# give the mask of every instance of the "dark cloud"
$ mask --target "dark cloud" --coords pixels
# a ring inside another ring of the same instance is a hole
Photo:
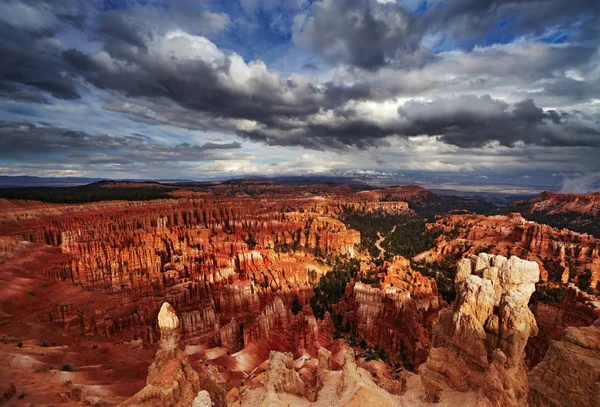
[[[409,102],[399,108],[399,115],[408,121],[401,133],[407,135],[438,135],[447,143],[466,148],[482,146],[496,140],[500,145],[512,147],[518,142],[543,146],[581,146],[600,147],[600,129],[589,126],[576,116],[563,113],[562,115],[552,110],[546,112],[536,106],[533,100],[529,99],[516,103],[511,106],[504,102],[492,99],[488,94],[480,97],[466,95],[451,99],[439,99],[432,102]]]
[[[68,14],[60,15],[54,14],[50,4],[41,2],[5,2],[0,7],[0,35],[0,54],[3,60],[0,66],[0,87],[2,96],[22,100],[30,100],[38,102],[46,101],[40,92],[46,92],[57,98],[66,99],[73,99],[79,97],[73,76],[69,74],[69,65],[65,63],[61,56],[61,47],[54,39],[58,25],[76,19],[76,14]]]
[[[414,93],[440,86],[461,88],[484,88],[504,75],[521,76],[524,84],[535,80],[535,66],[519,67],[518,57],[527,64],[531,64],[524,49],[493,49],[474,56],[467,55],[458,63],[438,61],[422,70],[429,73],[416,81],[400,77],[396,71],[388,69],[373,74],[370,80],[359,79],[348,84],[344,81],[318,83],[302,79],[283,79],[260,63],[245,63],[239,55],[222,51],[205,38],[180,33],[154,38],[146,35],[144,46],[124,47],[110,57],[99,53],[85,54],[76,50],[65,51],[64,57],[85,80],[100,88],[112,90],[136,100],[140,105],[133,110],[131,103],[125,103],[110,109],[129,113],[133,119],[149,123],[166,123],[188,128],[234,131],[245,138],[271,145],[300,146],[315,149],[367,148],[382,145],[388,136],[405,137],[423,135],[438,137],[446,143],[465,148],[479,147],[495,141],[505,146],[513,146],[520,142],[533,145],[560,146],[598,146],[598,125],[587,119],[565,112],[544,111],[528,98],[512,105],[488,96],[479,97],[466,95],[450,98],[435,98],[430,102],[407,102],[398,109],[398,119],[387,122],[378,122],[360,113],[348,102],[390,100],[403,93]],[[538,78],[552,78],[561,68],[566,72],[568,58],[583,66],[589,63],[592,53],[586,48],[571,47],[567,53],[557,49],[532,49],[535,59],[543,61]],[[456,78],[440,84],[428,77],[436,78],[446,70],[453,73]],[[235,126],[234,120],[249,120],[254,122],[250,129]],[[331,112],[326,119],[315,119],[325,111]],[[476,74],[483,77],[478,83]],[[177,108],[167,101],[175,102]]]
[[[141,51],[146,51],[146,41],[155,31],[163,33],[169,29],[184,28],[191,32],[207,33],[220,31],[229,24],[229,17],[225,14],[198,10],[192,13],[179,3],[175,3],[167,10],[158,11],[136,6],[129,10],[97,11],[94,1],[50,0],[11,0],[0,3],[0,54],[4,60],[0,67],[0,97],[39,103],[47,102],[44,92],[60,99],[79,99],[78,83],[72,68],[72,60],[65,60],[64,55],[72,55],[57,38],[60,31],[70,27],[83,31],[87,21],[97,15],[96,29],[83,35],[105,43],[106,50],[112,54],[119,55],[127,52],[129,47],[134,47]],[[80,57],[79,63],[85,63]]]
[[[466,0],[429,2],[425,12],[411,12],[398,2],[382,4],[374,0],[320,0],[305,9],[299,1],[289,0],[285,10],[298,10],[292,40],[309,48],[315,55],[295,55],[306,75],[292,74],[285,76],[268,68],[261,60],[244,60],[237,52],[221,49],[214,44],[230,44],[221,37],[241,24],[223,13],[208,11],[209,3],[176,1],[167,9],[131,1],[118,9],[105,11],[94,2],[78,4],[67,0],[50,1],[14,0],[0,4],[0,49],[6,60],[0,67],[0,97],[23,103],[54,103],[52,98],[75,99],[82,93],[96,95],[100,88],[104,110],[123,113],[137,122],[191,129],[226,132],[269,145],[304,147],[319,150],[346,151],[382,147],[413,136],[425,136],[449,149],[479,149],[483,146],[554,148],[572,147],[596,153],[600,147],[599,117],[591,104],[600,90],[598,44],[589,40],[599,33],[593,28],[600,6],[579,0],[516,1]],[[88,133],[25,122],[3,122],[0,126],[0,148],[4,158],[27,157],[56,153],[67,162],[111,163],[215,160],[241,147],[240,143],[218,143],[166,145],[138,133],[121,136]],[[491,47],[498,30],[511,35],[542,35],[566,29],[570,41],[557,45],[527,39],[506,45],[507,36]],[[246,1],[246,12],[254,18],[271,10],[280,10],[275,0]],[[448,46],[451,51],[437,54],[423,46],[424,40]],[[323,60],[339,68],[315,77]],[[278,36],[288,35],[287,27]],[[442,166],[449,160],[437,159]]]
[[[510,105],[502,101],[493,99],[489,95],[481,96],[464,95],[456,98],[438,99],[431,102],[408,102],[398,108],[399,120],[385,124],[375,122],[353,110],[342,112],[328,124],[304,123],[299,127],[273,130],[242,132],[243,137],[273,145],[301,145],[308,148],[319,149],[345,149],[349,147],[362,148],[385,145],[387,136],[409,137],[426,135],[439,138],[446,143],[463,148],[475,148],[485,146],[497,141],[501,146],[513,147],[520,142],[524,144],[551,147],[572,147],[579,146],[600,148],[600,131],[597,120],[580,114],[559,113],[553,110],[545,111],[535,105],[534,101],[529,99]]]
[[[147,52],[146,43],[157,35],[163,35],[172,30],[182,30],[194,34],[207,34],[216,33],[225,29],[230,22],[229,15],[222,13],[215,13],[197,9],[191,4],[183,4],[175,1],[168,10],[160,9],[159,10],[138,6],[126,11],[120,10],[114,10],[101,13],[99,17],[97,30],[94,34],[99,40],[105,42],[107,51],[114,55],[128,54],[128,47],[135,47],[139,51]]]
[[[384,65],[388,58],[393,58],[401,52],[408,54],[416,50],[420,39],[421,29],[416,20],[407,9],[397,2],[384,3],[368,0],[325,0],[313,3],[306,18],[298,17],[294,28],[293,37],[296,42],[307,46],[333,63],[342,62],[366,69],[374,69]]]
[[[0,120],[0,158],[14,159],[19,157],[23,159],[35,159],[50,154],[60,154],[64,162],[124,163],[133,162],[190,161],[197,161],[219,159],[216,150],[236,150],[241,148],[241,143],[237,142],[225,143],[217,143],[207,142],[201,145],[182,143],[173,146],[159,143],[147,136],[139,134],[134,134],[118,137],[105,134],[92,135],[85,132],[75,131],[46,124],[35,124],[25,121],[10,121]]]
[[[432,56],[423,48],[422,41],[427,38],[430,46],[433,38],[437,44],[459,44],[469,47],[489,44],[490,38],[505,42],[515,36],[531,35],[538,36],[547,35],[580,42],[593,44],[600,34],[600,2],[585,0],[476,0],[428,1],[422,13],[411,12],[398,2],[381,3],[373,0],[321,0],[313,3],[308,12],[297,17],[293,35],[295,41],[306,46],[332,63],[343,63],[366,69],[374,69],[389,65],[412,67],[419,66],[432,60]]]
[[[150,33],[145,27],[127,14],[116,10],[108,12],[100,14],[98,26],[98,33],[108,44],[108,50],[126,46],[132,46],[142,51],[147,51],[145,39]]]
[[[600,2],[585,0],[574,0],[570,1],[560,0],[458,0],[455,1],[437,1],[423,16],[423,24],[427,27],[427,31],[441,33],[444,37],[476,45],[492,32],[516,35],[532,35],[541,36],[551,31],[571,31],[573,27],[583,19],[592,28],[600,19]],[[591,34],[591,31],[586,30],[584,35]],[[567,35],[578,35],[573,32]]]
[[[200,37],[178,36],[160,39],[161,43],[152,45],[163,54],[158,55],[140,51],[134,48],[124,49],[109,62],[73,49],[64,52],[62,57],[87,81],[100,88],[119,91],[130,97],[163,98],[171,100],[188,109],[204,112],[220,117],[251,119],[269,123],[281,116],[305,116],[319,112],[323,99],[322,91],[311,84],[298,83],[292,80],[282,80],[275,74],[267,72],[260,64],[248,65],[237,55],[223,53],[207,40]],[[239,73],[250,76],[246,83],[240,84],[236,77]],[[198,45],[197,56],[188,50]]]

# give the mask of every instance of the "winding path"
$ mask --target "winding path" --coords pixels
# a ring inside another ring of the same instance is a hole
[[[383,236],[380,232],[377,232],[378,239],[375,243],[375,245],[380,252],[380,257],[384,256],[386,251],[381,245],[386,238],[387,236]],[[397,225],[394,225],[390,232],[389,232],[388,236],[395,232]]]

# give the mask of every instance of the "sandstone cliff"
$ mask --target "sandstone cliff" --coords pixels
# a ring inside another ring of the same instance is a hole
[[[359,338],[363,339],[372,347],[379,346],[386,350],[392,361],[399,362],[410,369],[424,362],[427,357],[432,329],[442,304],[437,292],[435,280],[426,277],[411,269],[409,261],[399,255],[391,263],[385,262],[382,266],[369,271],[380,276],[381,282],[370,285],[359,282],[354,283],[351,289],[349,301],[350,309],[344,316],[347,323],[355,327]]]
[[[600,193],[578,194],[560,194],[549,192],[544,192],[532,200],[515,202],[512,207],[513,212],[519,212],[529,219],[542,223],[546,223],[558,228],[567,228],[578,232],[591,234],[600,239]]]
[[[560,194],[549,192],[545,192],[528,202],[533,203],[532,212],[538,212],[555,213],[574,212],[582,214],[587,214],[595,216],[600,213],[600,193],[580,194]]]
[[[559,302],[549,302],[537,301],[532,303],[530,307],[534,315],[539,328],[538,335],[530,337],[526,349],[530,367],[534,366],[542,360],[546,354],[552,340],[556,340],[560,339],[562,332],[568,327],[576,327],[589,326],[596,320],[600,318],[600,302],[597,298],[582,291],[574,285],[571,284],[567,286],[564,297]]]
[[[442,234],[433,249],[418,256],[417,260],[432,262],[441,260],[452,255],[472,254],[492,250],[494,254],[507,255],[516,255],[538,263],[540,267],[542,281],[573,282],[591,289],[595,288],[600,278],[600,240],[590,235],[577,233],[566,229],[559,230],[550,226],[528,221],[518,214],[506,216],[488,216],[467,214],[465,215],[445,215],[427,226],[431,229],[438,229]]]
[[[68,282],[89,292],[108,294],[120,300],[120,307],[106,307],[100,301],[93,309],[82,308],[75,303],[58,304],[43,318],[76,335],[140,338],[146,343],[153,343],[159,337],[155,319],[162,300],[169,300],[180,314],[183,340],[188,344],[208,343],[228,347],[233,353],[253,342],[268,338],[273,329],[314,327],[316,321],[310,321],[310,314],[299,322],[286,317],[273,320],[273,309],[278,297],[287,308],[293,300],[306,305],[311,295],[311,287],[328,268],[315,260],[315,254],[323,256],[354,255],[354,247],[360,240],[359,232],[347,229],[339,220],[309,211],[298,211],[311,204],[309,200],[275,201],[265,204],[253,199],[221,199],[214,196],[211,202],[200,199],[163,200],[116,205],[111,202],[82,205],[30,205],[18,206],[0,222],[22,216],[20,236],[31,240],[60,247],[65,256],[62,263],[45,269],[44,274],[61,281]],[[299,332],[297,347],[310,346],[312,328],[305,333]],[[18,237],[5,238],[7,245]]]
[[[376,385],[370,373],[357,366],[352,349],[345,348],[341,351],[342,363],[341,370],[330,370],[331,354],[324,350],[319,353],[319,364],[310,367],[317,370],[319,384],[313,403],[305,398],[303,391],[305,384],[294,369],[291,356],[277,352],[272,352],[270,357],[266,383],[264,387],[249,390],[244,392],[233,406],[252,407],[257,405],[274,407],[293,406],[334,407],[350,407],[373,406],[395,407],[400,404],[400,398],[389,393]]]

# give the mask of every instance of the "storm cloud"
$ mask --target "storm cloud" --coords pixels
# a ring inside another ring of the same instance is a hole
[[[0,95],[4,97],[39,102],[45,102],[44,93],[49,94],[56,98],[65,99],[74,99],[80,96],[74,76],[70,74],[70,66],[62,57],[63,47],[55,38],[60,28],[66,26],[80,26],[85,18],[77,7],[71,7],[67,1],[48,2],[42,1],[10,1],[0,2],[0,53],[4,61],[0,65]]]
[[[15,159],[21,157],[38,157],[49,154],[59,154],[62,162],[77,163],[117,163],[140,162],[144,163],[176,161],[197,161],[219,159],[218,151],[240,149],[242,144],[238,142],[224,143],[207,142],[201,145],[182,143],[174,145],[169,145],[158,143],[151,138],[140,134],[133,134],[118,136],[113,136],[106,134],[90,134],[80,131],[75,131],[46,124],[35,124],[25,121],[0,121],[0,158]]]
[[[258,159],[245,151],[248,145],[256,152],[261,146],[280,147],[296,152],[305,149],[348,157],[349,166],[353,157],[380,157],[371,164],[383,167],[396,162],[382,155],[380,150],[403,151],[408,144],[423,150],[423,138],[431,140],[431,147],[451,155],[494,147],[518,161],[525,150],[541,156],[545,148],[555,158],[558,150],[570,157],[576,152],[590,156],[600,154],[600,51],[599,47],[600,5],[584,0],[513,1],[481,0],[429,1],[333,0],[270,2],[196,3],[178,0],[166,4],[129,0],[118,3],[12,0],[0,4],[0,49],[6,60],[0,67],[1,158],[15,162],[37,156],[49,163],[58,156],[66,163],[189,162]],[[75,112],[84,110],[107,118],[105,131],[97,121],[93,130]],[[455,159],[435,156],[436,167],[455,166]],[[152,127],[163,137],[139,136]],[[272,158],[273,167],[279,167],[279,158]],[[215,138],[225,137],[225,143],[214,143]]]
[[[396,2],[376,2],[368,0],[323,0],[314,4],[308,16],[299,15],[294,22],[293,35],[294,41],[307,46],[321,54],[332,63],[342,62],[366,69],[373,69],[385,64],[388,59],[393,58],[400,53],[409,53],[416,50],[423,30],[416,18],[403,6]]]

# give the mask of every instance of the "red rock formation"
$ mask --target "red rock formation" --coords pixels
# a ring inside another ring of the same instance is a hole
[[[267,376],[265,400],[275,397],[275,393],[288,393],[297,395],[301,397],[305,395],[305,384],[295,370],[293,358],[291,353],[284,353],[271,351],[269,359],[269,367],[267,372]]]
[[[354,255],[354,245],[360,242],[360,233],[346,228],[339,220],[311,212],[281,211],[284,205],[302,207],[308,201],[295,199],[285,203],[276,201],[266,204],[253,199],[215,199],[212,203],[196,199],[165,200],[117,205],[111,202],[85,205],[47,207],[23,206],[22,210],[38,218],[34,223],[21,223],[22,235],[32,240],[60,246],[67,257],[63,264],[44,270],[50,277],[72,283],[92,292],[103,292],[122,299],[120,307],[107,310],[100,305],[91,311],[79,309],[73,304],[57,305],[47,319],[74,333],[110,336],[127,332],[150,343],[157,339],[157,330],[153,322],[163,299],[170,300],[181,315],[183,336],[186,343],[221,343],[235,351],[253,341],[264,339],[269,330],[252,328],[261,312],[274,303],[276,291],[286,305],[296,296],[305,305],[311,296],[311,285],[326,268],[315,262],[311,253],[327,255]],[[244,330],[244,324],[248,324],[245,342],[239,333]]]
[[[355,325],[360,338],[364,338],[370,346],[383,346],[393,361],[400,361],[411,368],[425,361],[428,353],[431,335],[431,331],[441,306],[435,281],[412,270],[407,259],[397,256],[392,263],[385,262],[383,266],[376,270],[382,277],[382,281],[374,287],[357,281],[351,287],[349,303],[352,311],[344,315],[347,322]]]
[[[355,257],[354,247],[360,243],[360,233],[348,228],[337,218],[348,205],[365,212],[411,213],[406,203],[389,195],[373,199],[344,187],[317,186],[303,189],[260,184],[239,186],[220,184],[210,192],[177,191],[176,198],[141,202],[106,202],[78,205],[55,205],[30,202],[1,202],[6,211],[0,212],[0,252],[3,256],[34,248],[52,251],[52,262],[44,253],[35,267],[25,266],[33,282],[55,285],[52,296],[37,298],[26,324],[51,330],[89,350],[99,344],[123,343],[123,354],[135,348],[135,355],[152,352],[161,335],[161,326],[156,322],[162,302],[168,301],[178,315],[178,332],[183,346],[187,346],[203,385],[215,402],[220,403],[227,399],[220,380],[224,380],[228,389],[241,381],[266,358],[266,352],[272,349],[292,352],[294,357],[315,359],[314,366],[307,361],[302,371],[307,383],[306,392],[312,394],[316,385],[316,360],[318,349],[332,341],[333,321],[327,312],[322,320],[317,320],[308,305],[314,285],[329,268],[327,261],[339,256]],[[396,356],[406,347],[409,359],[417,363],[424,358],[427,341],[438,305],[435,283],[397,261],[377,271],[386,276],[375,294],[357,285],[350,313],[361,314],[360,326],[371,345],[381,344]],[[181,353],[170,348],[169,354],[159,351],[148,382],[171,390],[160,396],[150,387],[132,400],[133,404],[160,397],[160,402],[168,404],[175,398],[197,396],[197,384]],[[217,357],[198,356],[206,348],[216,348]],[[19,314],[11,306],[1,320],[8,320]],[[200,369],[204,364],[215,365],[220,371],[209,373],[210,368]],[[114,401],[139,389],[130,387]],[[177,384],[179,379],[193,383],[185,388]],[[2,278],[13,276],[1,265]],[[372,315],[373,306],[381,308],[381,313]],[[15,260],[11,265],[15,269],[24,265]],[[142,370],[148,366],[142,364],[135,369]]]
[[[467,214],[465,215],[446,215],[437,219],[435,223],[428,224],[429,229],[439,229],[444,234],[438,240],[435,248],[418,256],[417,260],[436,261],[451,254],[475,253],[481,250],[491,251],[496,254],[507,255],[512,254],[537,262],[540,266],[542,281],[576,282],[586,270],[590,270],[590,288],[595,288],[600,278],[600,240],[586,234],[581,234],[564,229],[560,230],[526,220],[518,214],[507,216],[488,216]]]
[[[571,284],[566,290],[566,294],[560,302],[556,303],[547,303],[539,301],[532,304],[531,309],[536,319],[539,329],[538,335],[531,337],[528,342],[527,347],[527,356],[529,361],[530,367],[537,365],[545,356],[552,340],[559,340],[564,329],[568,327],[581,327],[591,325],[595,320],[600,319],[600,301],[584,292]]]
[[[551,214],[571,212],[596,216],[600,213],[600,192],[587,194],[560,194],[549,192],[544,192],[537,197],[527,202],[532,204],[531,212],[542,212]],[[523,203],[522,201],[515,204]]]

